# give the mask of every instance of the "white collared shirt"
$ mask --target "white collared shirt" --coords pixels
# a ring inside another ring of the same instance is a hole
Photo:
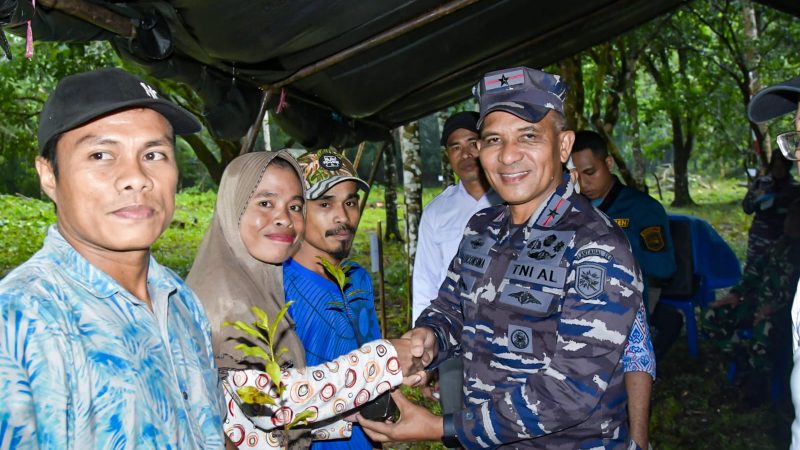
[[[456,253],[465,228],[470,218],[479,211],[496,204],[502,203],[501,199],[491,190],[477,200],[470,195],[461,182],[448,187],[424,208],[419,228],[418,240],[413,272],[412,324],[438,294],[441,285],[445,278],[449,264]]]
[[[794,366],[792,371],[790,380],[791,394],[796,414],[792,426],[792,438],[791,449],[796,450],[800,450],[800,417],[798,413],[800,413],[800,283],[799,281],[791,309],[792,323],[793,351],[793,360]]]

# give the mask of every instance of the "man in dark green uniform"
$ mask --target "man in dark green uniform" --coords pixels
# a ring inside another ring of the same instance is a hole
[[[788,337],[791,325],[790,308],[800,270],[800,199],[789,205],[783,224],[783,235],[772,245],[753,259],[753,263],[746,265],[741,281],[730,290],[729,294],[710,304],[704,316],[703,329],[721,350],[731,355],[737,364],[737,371],[741,376],[745,398],[751,404],[759,404],[766,394],[765,389],[769,373],[780,361],[789,361]]]
[[[629,240],[635,257],[641,268],[645,280],[644,298],[649,310],[654,331],[653,340],[657,358],[664,355],[679,334],[682,324],[682,318],[676,310],[666,305],[657,306],[661,284],[672,277],[676,269],[675,256],[669,229],[668,217],[662,205],[647,194],[623,184],[611,171],[613,167],[613,158],[609,155],[606,142],[599,134],[593,131],[584,130],[577,132],[571,155],[582,194],[591,200],[592,204],[612,219],[622,228]]]

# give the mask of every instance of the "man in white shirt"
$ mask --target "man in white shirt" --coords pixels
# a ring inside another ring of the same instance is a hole
[[[413,273],[412,323],[417,319],[422,311],[436,298],[447,273],[447,267],[456,253],[468,221],[476,212],[503,201],[492,192],[478,160],[477,140],[479,136],[477,128],[478,112],[460,112],[448,118],[444,125],[440,142],[445,149],[448,160],[458,178],[457,184],[448,187],[425,207],[422,215]],[[440,396],[443,413],[451,413],[461,408],[462,398],[463,372],[460,358],[452,358],[439,366]]]
[[[800,160],[800,110],[797,105],[800,100],[800,76],[793,79],[764,89],[752,98],[748,108],[749,119],[755,122],[764,122],[797,110],[795,117],[795,130],[779,134],[777,139],[780,150],[787,159],[794,160]],[[794,297],[794,301],[791,310],[792,320],[793,354],[794,367],[791,376],[790,382],[795,412],[795,417],[792,427],[792,438],[791,449],[800,450],[800,287],[800,283]],[[800,162],[797,169],[800,170]]]

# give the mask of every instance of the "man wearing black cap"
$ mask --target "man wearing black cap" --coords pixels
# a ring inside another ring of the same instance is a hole
[[[176,274],[155,262],[149,248],[172,220],[178,172],[175,157],[175,135],[198,132],[201,124],[183,109],[161,98],[152,87],[119,69],[104,69],[63,78],[42,109],[38,135],[41,154],[35,161],[42,189],[56,204],[57,224],[49,228],[42,249],[0,281],[0,388],[5,394],[0,406],[0,426],[2,442],[39,448],[79,449],[96,448],[221,448],[223,444],[218,386],[207,319],[196,297]]]
[[[800,161],[800,109],[798,105],[800,101],[800,76],[786,82],[765,88],[753,97],[748,107],[749,118],[754,122],[764,122],[795,111],[795,130],[782,133],[777,136],[777,142],[783,156],[790,160]],[[800,450],[800,284],[799,282],[791,309],[792,323],[793,349],[793,359],[794,365],[790,380],[793,401],[795,409],[795,418],[792,424],[792,450]],[[800,170],[800,162],[798,162],[798,170]]]
[[[474,448],[541,448],[556,449],[599,448],[614,449],[637,448],[628,438],[625,391],[621,358],[634,318],[642,302],[642,277],[624,233],[577,192],[560,166],[567,161],[575,134],[564,127],[563,104],[566,88],[558,76],[523,67],[488,73],[475,88],[480,106],[479,160],[493,189],[506,203],[478,212],[468,223],[457,255],[451,263],[442,289],[407,335],[412,341],[412,354],[430,367],[458,353],[463,354],[465,399],[462,411],[439,418],[395,395],[402,417],[396,425],[358,420],[376,440],[424,440],[441,438],[445,444]]]

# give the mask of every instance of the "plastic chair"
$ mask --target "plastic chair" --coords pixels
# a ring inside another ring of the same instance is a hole
[[[689,355],[694,358],[699,355],[697,322],[695,315],[695,307],[705,308],[715,297],[714,290],[735,285],[741,277],[741,270],[739,260],[729,246],[707,222],[697,217],[680,215],[669,215],[670,230],[676,255],[676,272],[671,281],[662,290],[660,301],[681,311],[685,318]]]

